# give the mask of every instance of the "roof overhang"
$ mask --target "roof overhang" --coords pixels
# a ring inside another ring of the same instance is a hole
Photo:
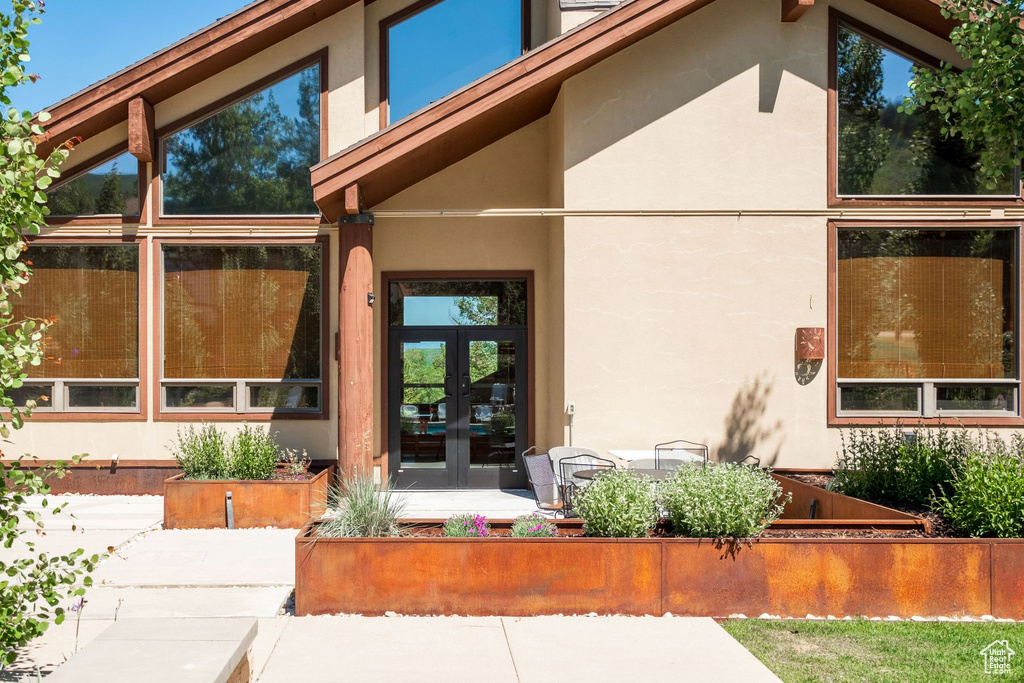
[[[331,223],[345,213],[356,213],[380,203],[412,185],[465,158],[550,112],[562,84],[573,76],[680,19],[694,13],[716,0],[629,0],[497,70],[487,76],[312,167],[311,171],[315,202]],[[866,0],[947,40],[954,24],[940,15],[939,0]]]
[[[58,144],[77,136],[87,138],[129,120],[129,101],[140,97],[150,105],[155,105],[303,30],[361,0],[263,0],[255,2],[159,52],[58,103],[48,110],[52,118],[46,125],[46,134],[39,144],[40,154],[46,154]]]

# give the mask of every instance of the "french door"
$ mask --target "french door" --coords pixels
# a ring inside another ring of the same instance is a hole
[[[527,447],[527,334],[523,328],[475,327],[408,327],[389,330],[388,390],[389,471],[398,488],[526,488],[526,479],[520,456]]]

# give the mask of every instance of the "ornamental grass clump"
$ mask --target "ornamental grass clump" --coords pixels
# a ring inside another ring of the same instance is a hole
[[[871,429],[851,430],[842,434],[842,448],[835,466],[835,478],[831,488],[844,494],[879,503],[925,506],[929,504],[937,491],[951,482],[960,464],[971,454],[985,449],[984,439],[971,435],[965,428],[949,429],[944,428],[907,430],[898,426],[892,429]]]
[[[1024,446],[1019,435],[1015,435],[1012,448],[1008,448],[1000,440],[990,439],[988,452],[976,452],[969,455],[960,465],[951,482],[941,487],[934,500],[934,508],[946,518],[957,532],[973,537],[1024,538]]]
[[[574,494],[574,507],[584,522],[584,529],[587,535],[601,537],[634,538],[645,537],[653,531],[659,519],[657,500],[652,480],[625,469],[611,469],[598,475],[592,482]]]
[[[467,513],[454,515],[445,521],[443,530],[446,537],[464,538],[467,537],[479,537],[481,538],[490,536],[490,526],[485,516],[477,514]]]
[[[558,531],[557,526],[544,517],[535,513],[521,516],[514,520],[511,530],[511,536],[515,538],[552,538],[558,536]]]
[[[682,536],[700,538],[750,538],[758,535],[780,516],[791,496],[782,497],[782,487],[765,471],[741,464],[720,464],[706,467],[687,466],[680,469],[664,482],[662,488],[662,502],[668,513],[675,533]]]
[[[399,521],[404,515],[406,502],[395,493],[389,480],[378,487],[369,476],[359,475],[331,487],[328,492],[327,512],[315,531],[316,535],[322,537],[394,537],[404,535],[406,526]]]

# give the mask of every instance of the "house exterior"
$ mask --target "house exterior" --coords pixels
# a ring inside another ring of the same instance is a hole
[[[268,423],[287,447],[394,478],[403,486],[523,487],[522,450],[571,443],[601,450],[648,448],[679,437],[707,444],[719,461],[754,456],[778,468],[829,468],[845,426],[958,422],[1006,431],[1020,428],[1020,234],[1024,208],[1016,169],[995,189],[978,183],[973,153],[939,137],[931,120],[896,113],[912,64],[959,63],[933,0],[627,0],[621,3],[532,0],[472,5],[476,13],[503,12],[500,22],[441,0],[263,0],[52,107],[44,149],[80,135],[51,201],[58,215],[30,247],[37,273],[22,305],[26,315],[57,315],[49,360],[33,371],[24,398],[47,397],[8,450],[53,459],[84,452],[98,460],[167,461],[177,428],[192,423]],[[447,10],[474,30],[448,31]]]

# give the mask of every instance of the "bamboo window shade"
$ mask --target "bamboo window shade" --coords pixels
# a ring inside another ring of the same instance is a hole
[[[170,379],[320,379],[321,327],[320,298],[320,251],[318,246],[166,247],[164,258],[164,377]]]
[[[136,245],[70,246],[31,246],[26,255],[32,266],[33,273],[21,296],[12,298],[15,319],[56,317],[57,321],[46,330],[43,345],[44,361],[38,366],[27,365],[25,370],[30,378],[47,378],[136,379],[139,375],[139,249]]]
[[[988,231],[1002,233],[980,254],[969,253],[971,231],[960,231],[947,240],[937,232],[918,231],[924,238],[918,241],[912,251],[890,256],[866,253],[844,255],[841,247],[837,273],[838,311],[838,372],[840,378],[921,378],[944,379],[1015,378],[1015,266],[1013,233],[1009,231]]]

